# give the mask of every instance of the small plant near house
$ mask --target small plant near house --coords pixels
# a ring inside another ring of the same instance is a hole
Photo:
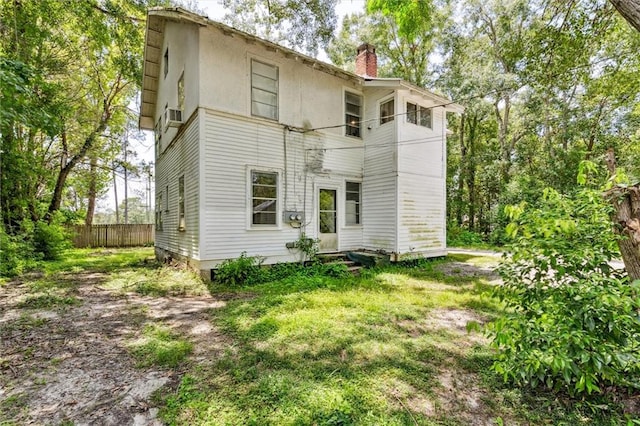
[[[214,282],[224,285],[234,286],[244,284],[249,284],[261,282],[261,266],[264,259],[256,256],[248,256],[246,252],[242,252],[241,256],[236,259],[229,259],[224,261],[217,269],[214,278]]]
[[[319,240],[308,237],[303,231],[295,244],[300,251],[303,255],[301,262],[310,261],[315,261],[317,255],[319,250]]]

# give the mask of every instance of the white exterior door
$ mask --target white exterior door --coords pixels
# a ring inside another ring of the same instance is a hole
[[[319,216],[318,221],[319,227],[318,231],[319,239],[319,252],[330,252],[338,250],[337,217],[337,191],[334,189],[329,189],[319,188],[318,204],[319,202],[318,211]]]

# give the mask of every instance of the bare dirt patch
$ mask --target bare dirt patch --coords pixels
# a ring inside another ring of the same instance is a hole
[[[19,308],[29,291],[27,284],[16,281],[0,287],[0,424],[4,421],[22,424],[59,424],[63,422],[72,422],[77,425],[152,425],[161,424],[157,417],[158,409],[153,406],[152,394],[160,389],[168,389],[178,383],[181,373],[178,369],[167,370],[156,367],[139,368],[127,347],[130,342],[140,336],[144,324],[160,322],[171,328],[194,344],[194,351],[188,362],[196,362],[215,358],[230,345],[228,339],[209,322],[210,312],[223,306],[226,302],[205,296],[191,297],[149,297],[131,293],[123,295],[100,287],[107,275],[93,273],[66,276],[75,302],[67,305],[42,308]]]

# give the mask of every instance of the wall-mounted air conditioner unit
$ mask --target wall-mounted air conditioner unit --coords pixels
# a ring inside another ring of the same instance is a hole
[[[182,114],[182,110],[178,109],[172,109],[170,108],[165,110],[164,122],[165,132],[168,127],[179,127],[183,122]]]

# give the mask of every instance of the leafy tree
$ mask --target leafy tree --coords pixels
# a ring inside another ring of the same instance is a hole
[[[337,17],[335,11],[337,0],[225,0],[221,3],[226,8],[230,9],[230,13],[224,16],[224,21],[239,29],[290,47],[301,50],[315,57],[320,47],[326,47],[331,39],[337,22]]]
[[[496,290],[507,306],[507,313],[492,325],[493,343],[500,351],[493,368],[507,380],[536,387],[542,386],[575,394],[604,392],[608,385],[638,387],[640,375],[640,321],[638,317],[640,281],[630,284],[621,272],[612,270],[610,262],[616,255],[615,238],[608,220],[611,207],[604,202],[598,189],[583,187],[572,197],[564,196],[549,188],[545,189],[539,204],[534,206],[523,203],[508,209],[511,220],[507,231],[513,240],[500,269],[505,284]],[[596,170],[592,163],[583,172]]]

